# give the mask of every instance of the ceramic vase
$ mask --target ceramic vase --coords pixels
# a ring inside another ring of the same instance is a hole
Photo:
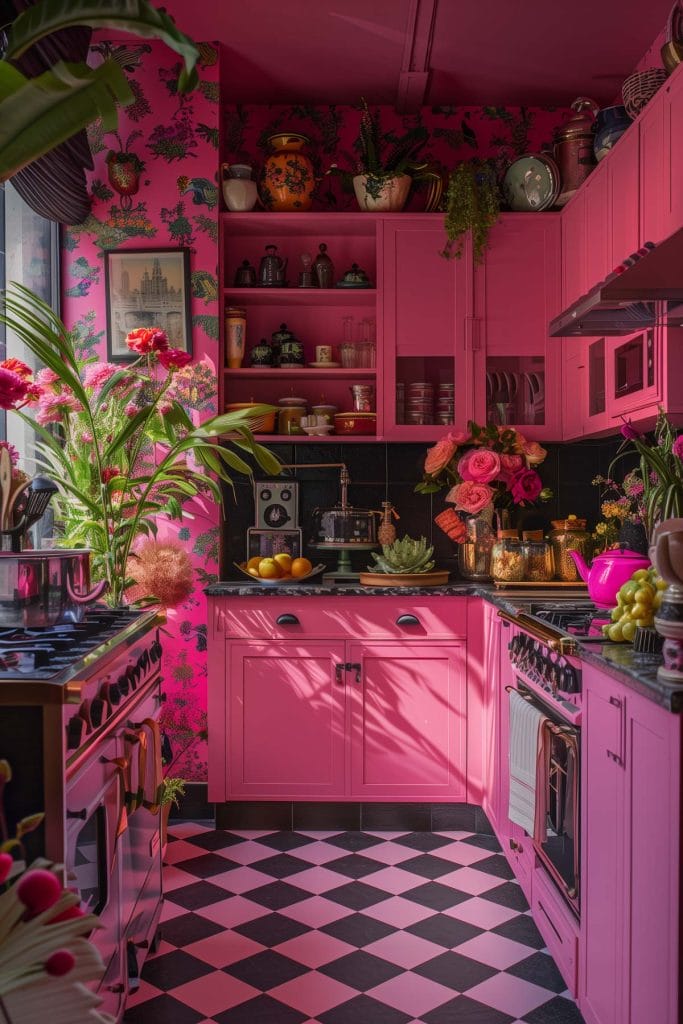
[[[294,133],[282,133],[270,137],[268,141],[272,151],[264,165],[260,188],[262,202],[267,209],[274,211],[304,211],[310,209],[315,185],[314,167],[304,150],[309,141],[305,136]]]
[[[253,209],[258,197],[256,184],[251,178],[252,166],[240,164],[222,164],[222,190],[226,207],[233,212],[247,212]]]
[[[373,212],[398,212],[403,209],[413,180],[409,175],[401,174],[390,177],[376,177],[365,174],[360,174],[353,177],[353,187],[359,207],[362,211]]]
[[[477,514],[468,516],[465,521],[467,532],[467,539],[458,546],[458,566],[460,575],[466,579],[480,581],[489,581],[491,577],[491,553],[495,537],[495,532],[493,528],[493,519],[494,509],[493,505],[488,505]]]
[[[596,132],[594,140],[594,150],[595,156],[598,161],[602,160],[630,125],[631,120],[623,105],[620,105],[601,109],[596,116]]]

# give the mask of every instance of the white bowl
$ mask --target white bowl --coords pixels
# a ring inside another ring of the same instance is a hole
[[[305,426],[303,428],[306,434],[310,436],[325,436],[332,432],[334,429],[333,425],[323,425]]]

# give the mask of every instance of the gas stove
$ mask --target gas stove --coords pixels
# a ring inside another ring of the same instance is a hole
[[[609,611],[599,608],[589,601],[582,601],[569,604],[558,602],[530,603],[529,608],[529,614],[535,617],[548,625],[583,641],[589,638],[599,638],[604,641],[601,628],[604,623],[611,621]]]

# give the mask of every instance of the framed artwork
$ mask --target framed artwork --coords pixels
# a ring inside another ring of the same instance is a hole
[[[130,331],[142,327],[158,327],[166,332],[170,346],[192,353],[192,342],[190,308],[190,277],[189,249],[128,249],[105,252],[105,281],[107,312],[107,358],[113,362],[133,362],[138,356],[126,347],[125,338]]]

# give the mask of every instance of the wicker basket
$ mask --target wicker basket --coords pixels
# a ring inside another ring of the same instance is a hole
[[[629,116],[634,120],[655,94],[667,78],[665,68],[651,68],[645,71],[632,73],[624,82],[622,88],[622,96],[624,105]]]

